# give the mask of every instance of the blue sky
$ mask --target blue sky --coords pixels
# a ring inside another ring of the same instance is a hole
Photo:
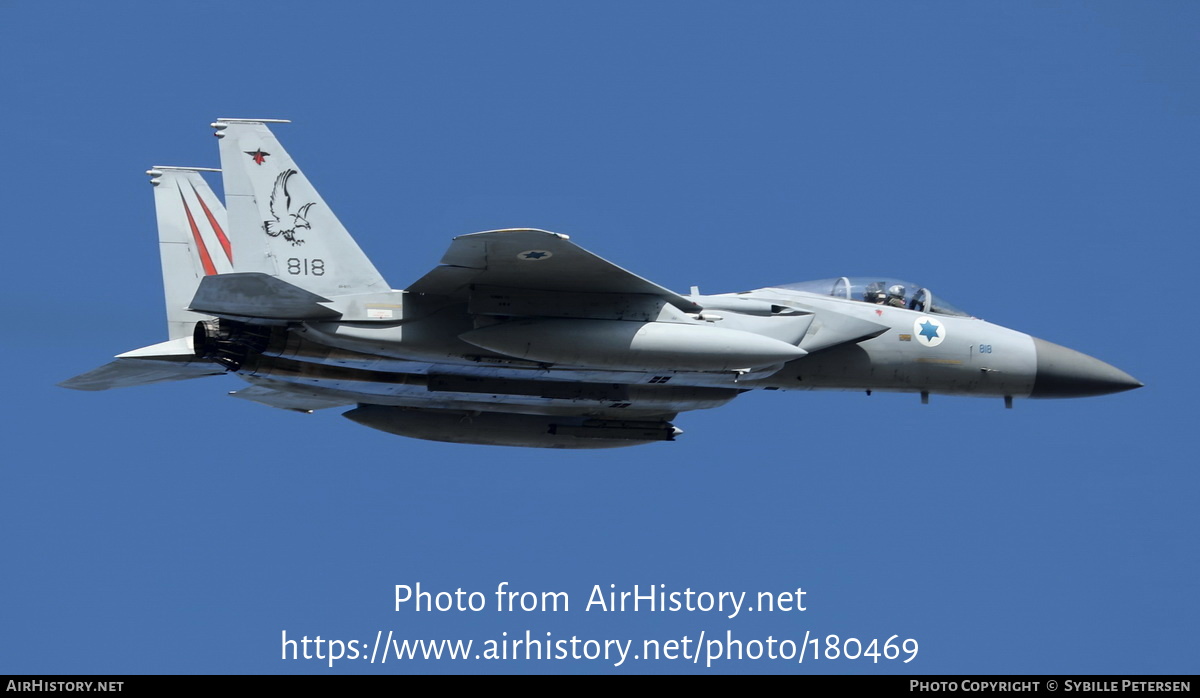
[[[779,672],[784,673],[1196,673],[1197,606],[1194,305],[1200,11],[1193,3],[709,3],[55,3],[0,3],[0,125],[5,133],[0,191],[7,228],[4,447],[0,476],[0,671],[19,673]],[[1069,401],[1002,401],[853,393],[750,393],[722,409],[681,415],[679,442],[611,451],[571,453],[420,442],[365,429],[330,411],[304,416],[228,398],[233,376],[86,395],[53,384],[165,336],[149,165],[218,165],[209,122],[218,116],[292,118],[275,131],[394,288],[403,288],[432,268],[454,235],[511,226],[545,227],[669,288],[717,293],[851,273],[910,277],[978,316],[1086,352],[1126,370],[1148,386],[1128,394]],[[639,661],[338,661],[281,661],[281,634],[374,642],[377,632],[407,639],[497,640],[526,632],[554,639],[735,639],[916,638],[915,661]],[[806,590],[804,613],[584,612],[593,585],[718,592]],[[572,610],[556,613],[394,612],[393,587],[418,583],[432,591],[567,591]]]

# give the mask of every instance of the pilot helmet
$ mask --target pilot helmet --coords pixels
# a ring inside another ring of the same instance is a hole
[[[905,293],[905,287],[899,284],[894,284],[888,288],[888,295],[898,297],[904,297]]]

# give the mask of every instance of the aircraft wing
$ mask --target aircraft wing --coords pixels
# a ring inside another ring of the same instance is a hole
[[[471,285],[481,285],[560,293],[600,293],[656,295],[685,312],[697,312],[702,308],[687,298],[624,269],[570,242],[568,236],[535,229],[512,229],[477,233],[456,237],[438,266],[406,289],[414,293],[467,298]]]

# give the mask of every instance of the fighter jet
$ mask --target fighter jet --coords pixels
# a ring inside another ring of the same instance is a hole
[[[554,448],[608,448],[675,440],[682,432],[672,422],[681,411],[720,407],[746,391],[827,389],[942,394],[1012,398],[1078,397],[1120,392],[1143,385],[1125,372],[1085,354],[973,317],[921,285],[891,278],[846,276],[715,295],[673,292],[580,248],[565,235],[534,229],[495,230],[454,237],[440,264],[401,291],[389,286],[269,128],[282,120],[222,118],[215,122],[226,202],[222,205],[197,169],[157,166],[148,171],[154,186],[169,340],[122,354],[109,364],[60,383],[69,389],[96,390],[232,373],[250,385],[232,396],[298,412],[350,406],[343,416],[366,426],[399,435],[448,442]]]

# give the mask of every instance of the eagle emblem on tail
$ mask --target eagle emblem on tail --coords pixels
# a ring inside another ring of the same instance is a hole
[[[269,201],[269,210],[274,220],[263,221],[263,230],[270,237],[282,237],[294,246],[302,245],[304,240],[297,236],[297,231],[312,229],[306,217],[309,210],[316,202],[305,203],[293,212],[291,196],[288,187],[288,180],[298,172],[293,169],[286,169],[277,176]]]

